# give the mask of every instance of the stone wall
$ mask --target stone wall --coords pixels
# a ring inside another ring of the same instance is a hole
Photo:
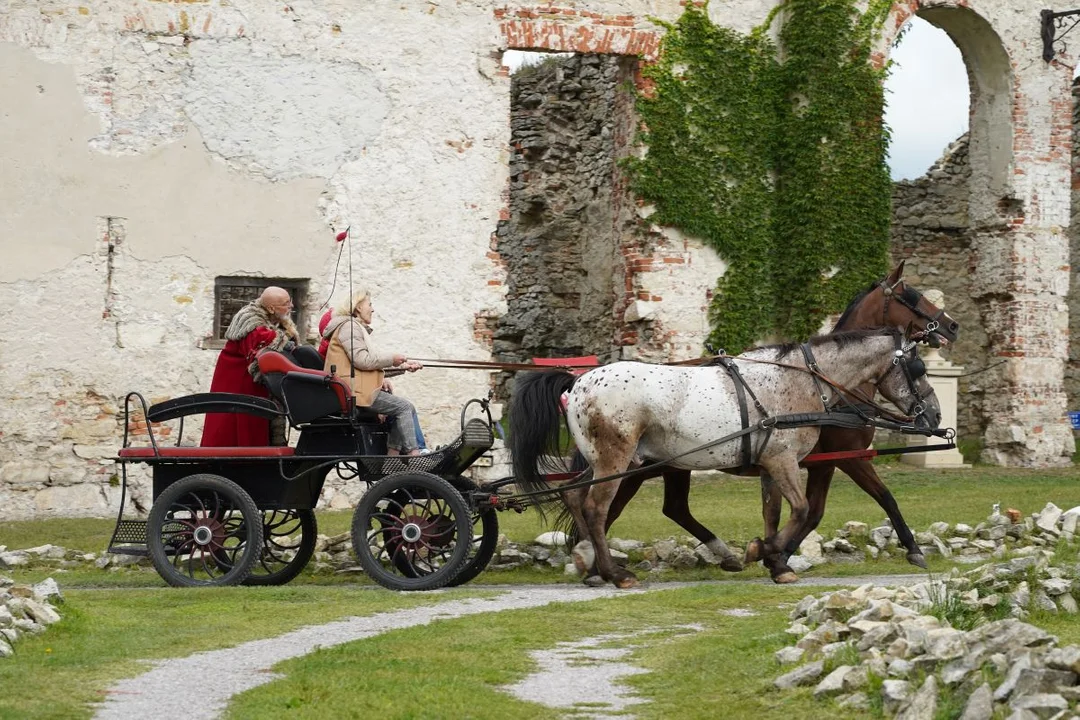
[[[498,320],[507,313],[508,264],[499,248],[498,221],[510,219],[510,78],[499,58],[508,47],[656,59],[663,26],[683,11],[680,0],[597,0],[571,7],[409,0],[393,3],[113,0],[11,0],[0,9],[0,249],[0,511],[0,518],[109,514],[119,501],[111,457],[122,436],[121,402],[129,389],[155,400],[207,389],[217,351],[213,338],[216,278],[240,276],[307,280],[306,316],[314,323],[324,300],[341,301],[349,284],[347,254],[339,265],[334,233],[352,226],[353,279],[374,291],[379,344],[415,357],[490,359]],[[1044,64],[1032,46],[1031,18],[1015,12],[1014,0],[968,0],[954,5],[906,0],[895,5],[881,40],[881,60],[907,17],[916,12],[949,31],[971,62],[974,112],[970,214],[977,229],[974,292],[1004,291],[980,296],[990,352],[1007,365],[985,379],[988,460],[1013,464],[1067,463],[1072,438],[1063,434],[1068,247],[1071,50]],[[650,209],[632,202],[617,166],[611,182],[611,279],[589,282],[582,299],[614,293],[610,325],[597,327],[624,356],[664,361],[696,355],[707,330],[708,295],[727,265],[697,239],[647,223]],[[401,380],[397,389],[416,403],[432,445],[452,438],[463,402],[488,390],[489,375],[429,368]],[[769,16],[774,0],[733,0],[708,7],[714,22],[746,32]],[[615,148],[630,144],[632,122],[612,125]],[[576,348],[592,339],[565,337],[548,347]],[[188,443],[198,436],[197,422],[185,430]]]
[[[971,371],[988,363],[986,331],[972,287],[972,233],[968,212],[970,168],[968,158],[968,137],[964,135],[949,146],[924,176],[913,181],[901,181],[894,184],[891,253],[894,262],[905,261],[905,280],[921,290],[936,288],[944,293],[946,311],[962,325],[958,342],[942,350],[943,356]],[[980,438],[986,426],[983,411],[981,374],[961,379],[958,413],[958,431],[963,439]]]
[[[605,362],[611,359],[615,339],[617,299],[621,299],[624,272],[613,212],[615,164],[627,150],[616,146],[615,124],[617,94],[633,94],[626,82],[636,63],[616,56],[593,55],[554,56],[538,65],[524,67],[511,78],[510,218],[498,225],[498,251],[507,269],[507,312],[499,318],[492,348],[497,359],[512,362],[528,361],[534,357],[566,357],[596,354]]]

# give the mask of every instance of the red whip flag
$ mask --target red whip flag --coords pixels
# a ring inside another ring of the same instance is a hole
[[[336,235],[336,242],[341,242],[349,237],[349,226],[344,231],[340,232]]]

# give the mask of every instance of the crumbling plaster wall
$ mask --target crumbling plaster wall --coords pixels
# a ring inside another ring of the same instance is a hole
[[[597,0],[553,8],[461,0],[400,2],[216,0],[12,0],[0,8],[0,183],[1,301],[7,309],[0,328],[0,518],[105,513],[116,500],[107,457],[119,441],[118,401],[129,388],[155,398],[206,389],[216,352],[202,343],[212,328],[213,280],[220,274],[310,277],[313,312],[336,279],[336,300],[348,284],[346,261],[336,268],[332,231],[352,225],[355,279],[375,290],[380,342],[416,357],[490,358],[490,319],[503,313],[505,274],[491,236],[508,208],[509,79],[498,63],[506,47],[655,56],[661,30],[647,18],[676,19],[682,10],[679,0]],[[1000,407],[1000,462],[1052,463],[1065,451],[1057,423],[1063,340],[1040,331],[1031,343],[1014,339],[1028,317],[1048,307],[1051,328],[1062,317],[1063,232],[1068,220],[1067,95],[1069,67],[1038,61],[1036,23],[1008,0],[964,2],[991,22],[1013,67],[1012,152],[1008,181],[1016,207],[981,264],[1014,279],[1014,299],[993,306],[1010,364],[1003,383],[1019,395]],[[626,298],[656,300],[645,343],[626,336],[627,351],[651,359],[696,352],[702,309],[722,264],[714,255],[680,269],[677,254],[710,254],[690,239],[660,233],[639,247],[627,248]],[[449,439],[462,401],[485,391],[490,378],[428,369],[401,381],[399,390],[417,402],[435,443]],[[766,19],[772,0],[738,0],[709,6],[714,22],[746,30]],[[1049,401],[1039,409],[1031,376],[1048,377]]]

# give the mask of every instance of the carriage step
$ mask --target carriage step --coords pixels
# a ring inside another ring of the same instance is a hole
[[[143,520],[120,520],[117,524],[108,548],[108,553],[131,555],[146,556],[150,553],[146,547],[146,530],[147,522]]]
[[[463,433],[462,442],[463,446],[470,448],[478,448],[489,449],[493,444],[494,439],[492,434],[491,427],[486,423],[478,419],[473,419],[466,423]]]

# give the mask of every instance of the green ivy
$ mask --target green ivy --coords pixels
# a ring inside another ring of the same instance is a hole
[[[703,239],[731,266],[717,283],[709,313],[712,344],[736,353],[770,333],[789,338],[806,338],[863,287],[883,274],[887,263],[891,189],[886,160],[888,134],[882,123],[883,72],[869,64],[872,40],[890,8],[885,0],[875,0],[865,14],[857,13],[853,0],[788,0],[749,36],[712,24],[705,7],[689,5],[676,24],[667,24],[659,61],[644,70],[655,90],[637,97],[642,126],[638,139],[648,150],[642,158],[629,161],[637,195],[657,208],[650,220]],[[783,63],[765,31],[776,16],[784,19],[779,34]]]

